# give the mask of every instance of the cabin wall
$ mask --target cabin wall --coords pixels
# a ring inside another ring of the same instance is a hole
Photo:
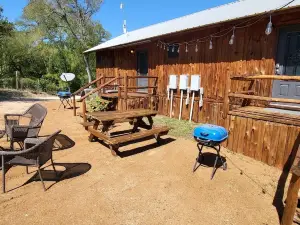
[[[273,31],[270,36],[265,35],[265,29],[268,22],[268,18],[262,20],[258,23],[248,28],[238,29],[235,32],[236,39],[232,46],[228,44],[231,33],[224,37],[213,39],[213,50],[208,49],[208,42],[198,44],[199,51],[195,53],[195,45],[190,45],[186,54],[185,50],[185,46],[181,46],[179,57],[174,59],[169,59],[166,51],[157,46],[156,41],[146,44],[106,51],[97,51],[97,76],[105,75],[122,76],[126,74],[129,76],[136,76],[137,62],[136,52],[139,50],[148,50],[149,75],[154,76],[158,76],[158,94],[159,96],[158,111],[163,114],[167,115],[169,111],[169,104],[166,100],[166,89],[168,82],[168,76],[171,74],[201,74],[201,81],[204,88],[204,106],[199,111],[198,100],[196,97],[195,112],[193,118],[194,122],[205,122],[210,121],[215,117],[221,117],[222,111],[215,112],[214,110],[222,110],[222,106],[224,99],[227,77],[231,75],[256,74],[274,74],[274,69],[276,54],[278,30],[281,26],[291,24],[300,23],[299,11],[288,11],[290,12],[271,17],[275,26]],[[187,32],[169,36],[159,39],[165,42],[181,42],[193,40],[203,37],[245,21],[241,20],[212,27],[198,29],[191,32]],[[258,81],[254,85],[255,94],[263,96],[270,96],[272,89],[272,81]],[[249,83],[234,81],[231,84],[231,91],[247,90]],[[179,110],[180,93],[178,89],[175,94],[172,112],[173,116],[177,117]],[[189,111],[189,107],[183,108],[183,119],[188,119]],[[135,80],[131,80],[130,85],[135,86]],[[134,55],[130,52],[134,49]],[[212,114],[219,114],[213,117]]]
[[[227,84],[229,75],[274,74],[278,36],[280,27],[296,24],[300,24],[300,9],[294,9],[285,11],[271,17],[274,27],[273,31],[269,36],[265,35],[265,28],[270,19],[266,18],[248,28],[235,30],[236,39],[232,46],[228,44],[231,33],[224,37],[213,39],[213,49],[209,50],[209,42],[197,44],[199,51],[195,53],[195,45],[190,45],[185,53],[185,46],[181,46],[179,57],[175,59],[169,59],[166,51],[157,46],[157,40],[165,42],[183,42],[197,39],[225,29],[241,22],[245,22],[245,20],[234,21],[178,34],[171,35],[158,39],[146,44],[106,51],[97,51],[97,76],[105,75],[122,76],[136,76],[137,62],[136,51],[141,50],[148,50],[149,76],[158,76],[158,98],[157,109],[161,115],[169,115],[171,102],[167,100],[167,93],[168,75],[173,74],[200,74],[202,87],[204,87],[204,106],[199,109],[199,95],[197,94],[192,118],[195,122],[216,124],[226,127],[229,131],[229,138],[225,145],[234,152],[238,152],[279,168],[283,168],[295,146],[299,133],[300,127],[236,116],[228,115],[225,109],[226,94],[229,90]],[[272,80],[259,80],[254,82],[252,89],[256,95],[265,96],[271,96],[272,88]],[[230,92],[249,90],[249,82],[231,81]],[[172,116],[177,118],[179,114],[180,98],[180,92],[178,89],[174,94],[174,99],[172,111]],[[129,108],[147,108],[148,99],[131,99]],[[182,119],[189,119],[190,105],[183,106]],[[233,101],[230,109],[240,104],[240,101]],[[264,106],[265,102],[251,102],[255,105]],[[129,85],[136,86],[133,81]],[[134,49],[134,55],[130,51]]]

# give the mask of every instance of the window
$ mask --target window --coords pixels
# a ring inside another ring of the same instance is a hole
[[[172,46],[172,44],[169,48],[168,54],[168,58],[177,58],[179,57],[179,53],[178,51],[179,47],[178,45],[174,46],[176,45]]]

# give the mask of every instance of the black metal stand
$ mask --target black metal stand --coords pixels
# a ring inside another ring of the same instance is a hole
[[[217,169],[217,163],[219,159],[222,163],[223,170],[226,170],[227,168],[227,164],[226,160],[225,163],[220,155],[220,151],[221,147],[219,143],[219,145],[212,145],[211,142],[204,142],[202,143],[198,143],[197,145],[199,152],[198,156],[196,159],[195,166],[194,164],[193,172],[194,172],[201,166],[201,162],[204,160],[204,156],[203,155],[202,150],[204,146],[212,148],[216,150],[217,154],[216,153],[216,158],[214,163],[213,172],[212,170],[211,180],[212,180]],[[198,164],[200,165],[197,165]]]
[[[59,97],[61,102],[61,104],[59,106],[58,111],[60,108],[62,104],[64,107],[64,109],[69,105],[71,109],[72,107],[70,103],[70,97],[69,96],[67,97]]]

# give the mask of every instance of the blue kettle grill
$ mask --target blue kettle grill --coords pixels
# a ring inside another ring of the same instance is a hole
[[[195,128],[193,134],[196,141],[198,142],[197,145],[199,152],[199,153],[194,166],[193,171],[194,173],[197,169],[197,168],[201,166],[201,163],[204,159],[204,154],[203,156],[202,150],[204,146],[212,148],[217,152],[216,158],[214,164],[213,171],[211,177],[212,180],[217,169],[217,163],[219,159],[222,163],[223,170],[227,170],[227,164],[225,160],[225,163],[220,155],[220,148],[221,150],[220,144],[228,138],[228,134],[227,130],[223,127],[209,124],[205,124]]]

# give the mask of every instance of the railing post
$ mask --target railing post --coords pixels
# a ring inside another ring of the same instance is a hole
[[[124,99],[125,105],[124,110],[127,110],[127,99],[128,95],[127,97],[128,93],[128,78],[127,74],[125,74],[124,79]]]
[[[75,95],[73,95],[73,115],[76,116],[76,106]]]
[[[83,122],[87,122],[86,109],[86,102],[85,98],[82,102],[82,110],[83,116],[82,114],[83,118]]]
[[[123,111],[122,106],[122,96],[121,92],[122,90],[120,84],[118,87],[118,111]]]

